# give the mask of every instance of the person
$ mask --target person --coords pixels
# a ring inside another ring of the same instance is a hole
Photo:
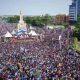
[[[62,79],[66,76],[67,76],[66,79],[68,80],[75,79],[79,79],[80,77],[80,64],[79,66],[80,60],[80,55],[71,48],[69,49],[66,44],[64,44],[67,39],[66,35],[66,31],[63,31],[62,35],[61,33],[61,32],[62,31],[58,30],[53,31],[43,30],[46,31],[45,37],[44,37],[45,39],[43,41],[37,42],[36,41],[31,43],[15,43],[14,46],[12,42],[1,43],[0,46],[0,77],[4,78],[8,80],[8,79],[21,80],[19,79],[26,80],[44,80],[42,79],[47,80],[45,79],[49,80],[53,80],[51,79],[55,80]],[[62,36],[61,41],[62,41],[61,46],[62,44],[62,49],[59,48],[59,42],[58,40],[60,33]],[[24,50],[21,49],[25,48],[24,49]]]

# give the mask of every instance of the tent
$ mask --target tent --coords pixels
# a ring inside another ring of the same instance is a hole
[[[37,36],[36,32],[32,30],[28,33],[33,36]]]
[[[34,30],[35,28],[31,26],[30,25],[30,30]]]
[[[55,27],[47,25],[47,28],[51,29],[55,29],[53,28]]]
[[[3,36],[6,37],[12,37],[11,33],[7,31],[7,33]]]
[[[13,30],[11,34],[14,35],[17,33]]]

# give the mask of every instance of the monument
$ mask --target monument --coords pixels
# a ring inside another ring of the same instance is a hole
[[[24,33],[27,33],[27,27],[25,26],[27,26],[23,19],[23,16],[21,10],[20,12],[20,18],[19,22],[17,26],[17,35],[20,35]]]

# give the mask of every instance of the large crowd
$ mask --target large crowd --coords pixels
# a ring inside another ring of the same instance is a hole
[[[46,36],[44,41],[28,43],[24,42],[20,43],[14,43],[8,42],[0,43],[0,80],[80,80],[80,55],[70,47],[66,45],[69,45],[67,39],[66,35],[66,31],[62,33],[61,46],[57,37],[59,36],[62,31],[58,30],[60,31],[54,31],[50,32],[49,36],[48,37]]]

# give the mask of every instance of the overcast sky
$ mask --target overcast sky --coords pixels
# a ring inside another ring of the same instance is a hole
[[[52,15],[61,14],[68,14],[69,12],[69,5],[71,4],[71,0],[0,0],[0,15],[14,15],[19,14],[19,11],[22,10],[23,14],[26,15],[42,15],[43,13],[43,15],[47,13],[48,14]]]

